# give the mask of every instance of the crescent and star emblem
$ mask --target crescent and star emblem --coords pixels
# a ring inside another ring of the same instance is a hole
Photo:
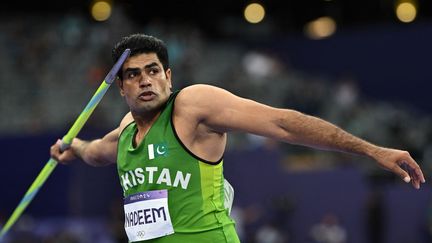
[[[165,146],[157,146],[156,152],[160,155],[164,154],[166,151],[166,150]]]

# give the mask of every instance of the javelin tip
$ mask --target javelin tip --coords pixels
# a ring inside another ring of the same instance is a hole
[[[112,84],[116,77],[118,72],[122,66],[123,64],[130,54],[131,51],[128,47],[122,54],[113,67],[110,71],[105,78],[105,82],[108,84]]]

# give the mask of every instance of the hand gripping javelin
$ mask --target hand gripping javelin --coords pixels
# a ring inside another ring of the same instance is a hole
[[[105,78],[87,105],[78,117],[66,135],[62,139],[60,150],[63,151],[69,148],[73,140],[78,134],[96,107],[103,97],[110,86],[114,81],[118,72],[125,61],[130,54],[130,49],[126,49]],[[44,183],[55,168],[58,163],[54,158],[50,158],[28,190],[0,232],[0,243],[5,235],[17,220],[35,196]]]

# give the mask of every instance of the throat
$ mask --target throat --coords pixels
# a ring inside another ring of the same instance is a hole
[[[141,142],[145,139],[145,137],[153,125],[159,117],[161,113],[161,111],[157,111],[159,112],[144,114],[146,115],[139,115],[135,113],[132,112],[132,115],[135,121],[137,127],[136,130],[133,141],[133,145],[135,148],[139,146]]]
[[[133,141],[133,147],[136,148],[137,148],[144,139],[150,129],[150,125],[145,131],[141,132],[140,133],[140,129],[138,127],[137,129],[134,136]]]

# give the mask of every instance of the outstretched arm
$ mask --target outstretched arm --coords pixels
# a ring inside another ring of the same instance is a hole
[[[70,147],[67,151],[60,152],[60,147],[61,141],[59,140],[52,146],[50,152],[52,157],[61,163],[66,164],[73,160],[78,158],[82,160],[86,163],[92,166],[103,166],[111,164],[116,163],[117,155],[117,147],[119,135],[126,125],[128,125],[133,119],[129,112],[123,119],[119,127],[115,129],[107,134],[102,138],[89,141],[82,140],[78,138],[74,138]]]
[[[373,159],[382,167],[395,173],[407,182],[411,181],[415,188],[419,188],[421,183],[426,182],[420,168],[407,151],[386,148],[372,144],[353,135],[333,124],[316,117],[307,115],[297,111],[288,109],[279,109],[264,105],[251,100],[238,97],[225,90],[207,85],[194,85],[182,91],[185,103],[192,104],[187,106],[191,113],[195,115],[199,121],[207,126],[211,131],[222,133],[233,130],[251,133],[275,139],[280,141],[327,150],[337,151],[367,156]]]
[[[116,162],[117,150],[118,128],[117,128],[106,135],[102,138],[89,141],[82,140],[75,137],[70,148],[64,152],[60,152],[60,146],[61,140],[58,140],[56,144],[51,147],[51,156],[59,162],[65,164],[66,164],[73,160],[78,158],[82,160],[86,163],[92,166],[103,166],[111,164]]]

